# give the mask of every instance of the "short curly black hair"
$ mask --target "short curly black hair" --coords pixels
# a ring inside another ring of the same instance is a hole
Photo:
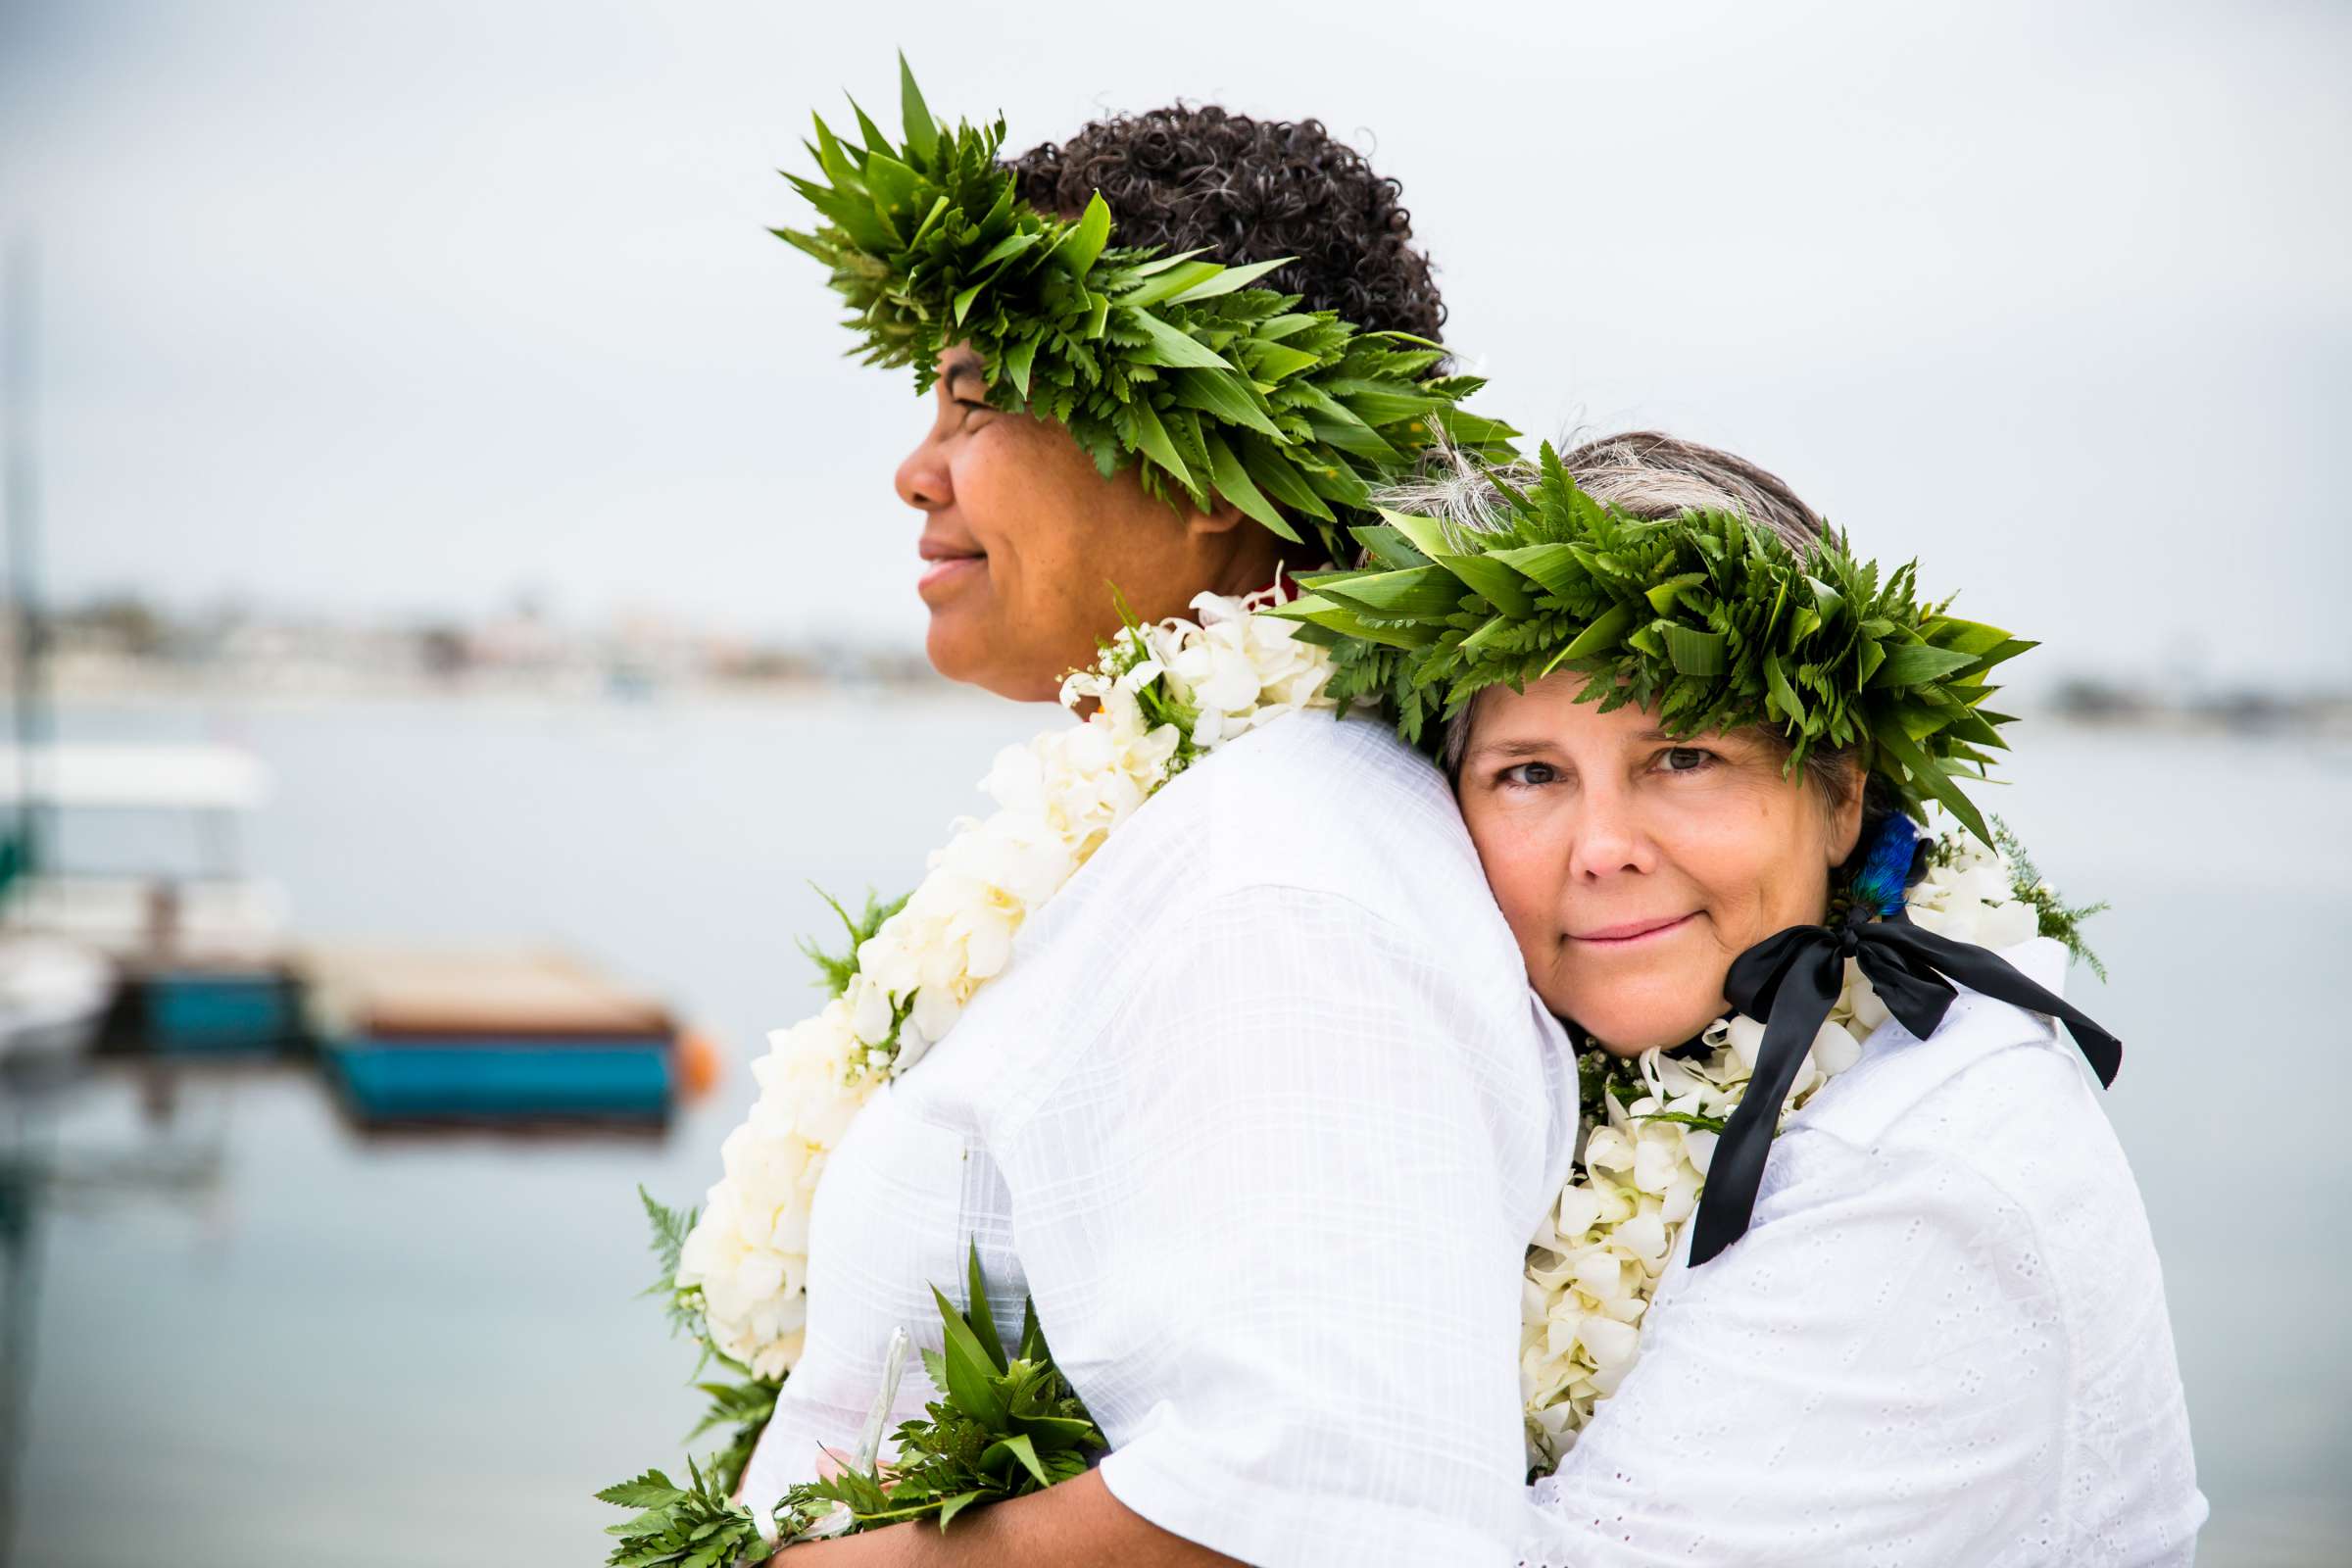
[[[1287,256],[1298,259],[1266,277],[1264,285],[1302,296],[1304,308],[1333,311],[1358,326],[1438,339],[1446,315],[1427,258],[1409,244],[1411,229],[1398,181],[1378,175],[1359,152],[1333,139],[1320,122],[1260,121],[1213,106],[1175,106],[1093,122],[1064,143],[1040,145],[1010,161],[1020,198],[1039,210],[1075,216],[1099,189],[1113,216],[1113,243],[1184,251],[1205,248],[1214,260],[1234,266]]]

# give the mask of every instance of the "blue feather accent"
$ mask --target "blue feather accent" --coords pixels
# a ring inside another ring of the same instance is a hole
[[[1905,813],[1895,812],[1886,819],[1853,879],[1850,892],[1853,905],[1880,918],[1892,914],[1903,906],[1905,894],[1918,844],[1918,828]]]

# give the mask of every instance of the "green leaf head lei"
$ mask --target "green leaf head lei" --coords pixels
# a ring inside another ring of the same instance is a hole
[[[1442,346],[1405,333],[1362,330],[1330,312],[1298,312],[1299,297],[1254,285],[1288,258],[1230,268],[1196,253],[1116,246],[1111,213],[1098,192],[1075,221],[1040,212],[1018,198],[1014,173],[998,160],[1005,126],[949,125],[934,118],[902,56],[903,139],[894,142],[853,102],[859,138],[842,139],[818,117],[809,149],[820,177],[786,175],[822,220],[814,231],[772,231],[827,266],[869,365],[914,367],[917,393],[930,390],[941,351],[962,343],[980,355],[993,406],[1060,420],[1106,476],[1134,462],[1149,492],[1205,510],[1222,500],[1283,538],[1302,543],[1295,519],[1310,522],[1339,560],[1350,523],[1370,521],[1371,489],[1442,443],[1487,462],[1511,458],[1511,428],[1459,407],[1483,381],[1445,373]]]
[[[1664,519],[1637,518],[1581,491],[1547,444],[1525,490],[1494,476],[1500,514],[1479,532],[1384,509],[1381,521],[1352,530],[1370,564],[1302,578],[1305,596],[1265,612],[1300,622],[1299,634],[1334,650],[1334,697],[1386,706],[1405,739],[1437,755],[1446,723],[1490,686],[1514,688],[1561,669],[1587,674],[1586,698],[1607,711],[1631,703],[1655,713],[1666,731],[1681,738],[1761,723],[1787,739],[1791,771],[1816,748],[1856,748],[1914,816],[1932,800],[1989,845],[1995,836],[1957,780],[1984,776],[2010,717],[1984,708],[1991,669],[2035,645],[1919,600],[1912,564],[1884,574],[1831,536],[1802,549],[1735,512],[1691,511]]]

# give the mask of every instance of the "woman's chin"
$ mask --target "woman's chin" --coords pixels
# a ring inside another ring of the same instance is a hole
[[[1047,671],[1026,666],[1000,638],[991,637],[987,617],[957,607],[934,610],[926,637],[926,658],[936,672],[946,679],[978,687],[995,695],[1018,702],[1049,702],[1056,699],[1065,670]]]
[[[937,673],[948,680],[990,687],[989,649],[982,618],[951,609],[933,609],[924,644],[927,660]]]
[[[1688,1027],[1674,1026],[1663,1029],[1635,1026],[1617,1030],[1588,1029],[1593,1044],[1617,1056],[1632,1058],[1653,1050],[1666,1050],[1683,1045],[1695,1038],[1714,1017],[1711,1013],[1702,1021]]]
[[[1544,998],[1553,1012],[1572,1021],[1596,1044],[1616,1055],[1634,1057],[1648,1050],[1678,1047],[1694,1038],[1721,1015],[1724,1006],[1719,998],[1694,998],[1678,986],[1675,995],[1647,999],[1624,987],[1579,982]],[[1574,999],[1607,997],[1604,1005],[1579,1007]]]

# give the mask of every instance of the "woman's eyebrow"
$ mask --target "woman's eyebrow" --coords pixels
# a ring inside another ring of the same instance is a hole
[[[1522,758],[1543,755],[1553,750],[1551,742],[1541,739],[1517,739],[1513,740],[1499,740],[1481,744],[1473,748],[1470,755],[1475,758]]]
[[[955,396],[956,383],[959,377],[974,376],[978,373],[977,367],[967,361],[959,360],[950,365],[943,373],[942,380],[950,396]]]
[[[1743,744],[1735,736],[1727,732],[1676,734],[1657,725],[1635,735],[1634,740],[1639,744],[1661,744],[1678,747],[1711,747],[1734,749]]]

